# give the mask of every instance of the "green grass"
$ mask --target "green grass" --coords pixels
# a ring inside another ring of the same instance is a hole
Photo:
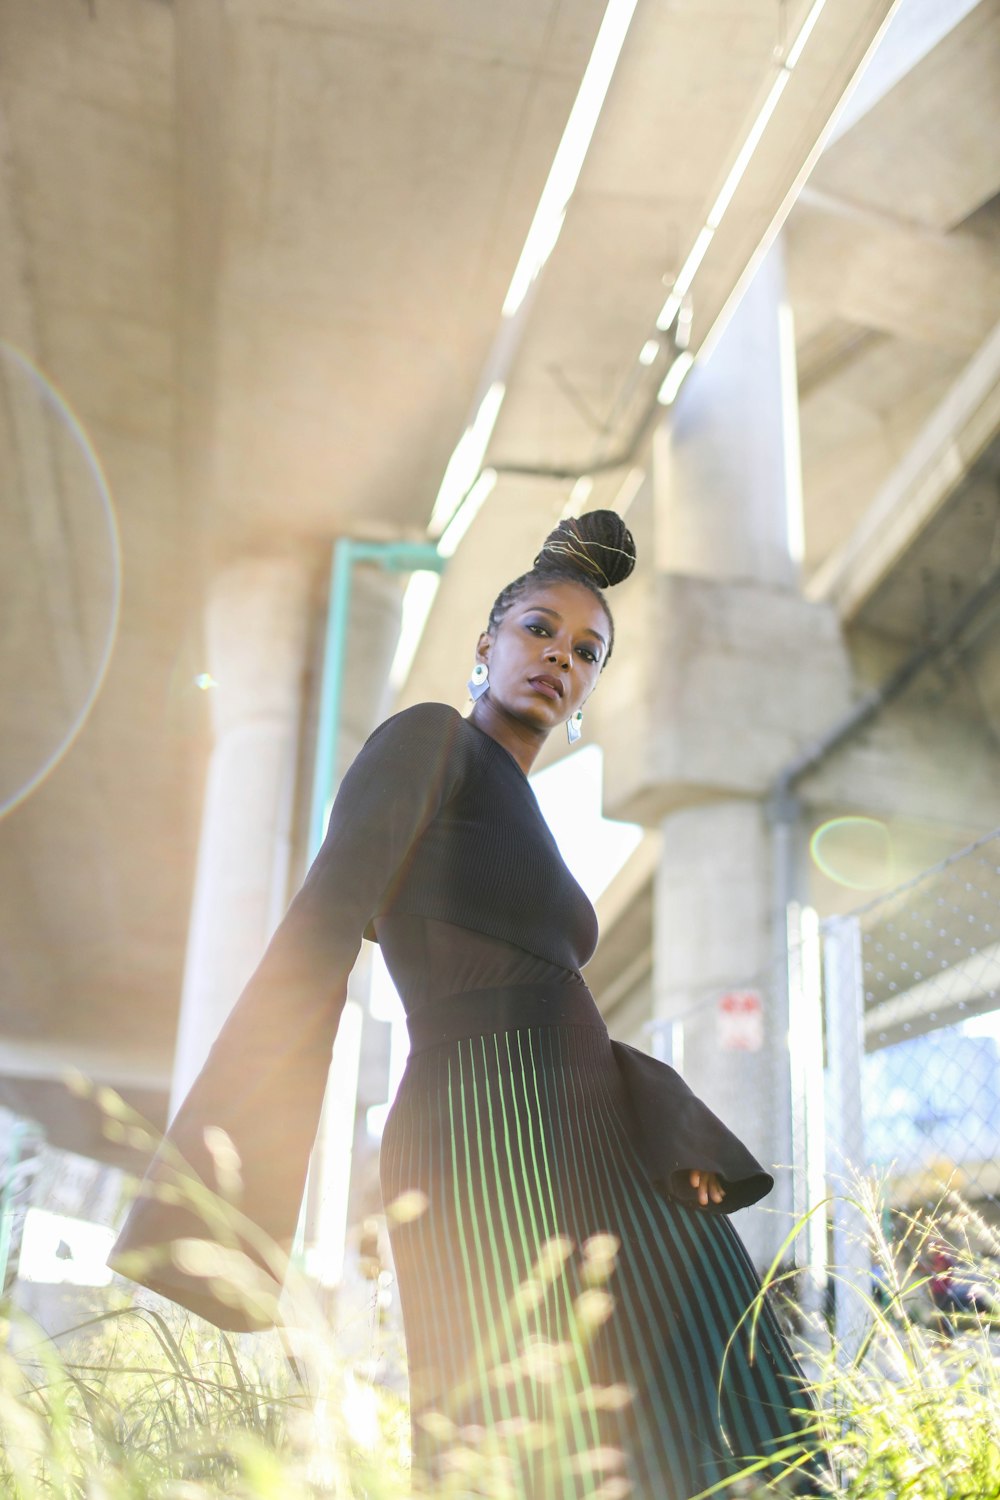
[[[0,1356],[0,1493],[23,1500],[70,1496],[97,1500],[192,1500],[223,1495],[289,1500],[322,1495],[364,1495],[379,1500],[406,1495],[407,1412],[401,1399],[357,1379],[347,1367],[330,1359],[324,1372],[314,1366],[304,1380],[275,1337],[231,1337],[179,1312],[125,1307],[104,1312],[78,1328],[58,1350],[22,1319],[6,1326],[20,1352]]]
[[[955,1274],[981,1287],[982,1300],[1000,1310],[999,1240],[995,1231],[955,1194],[946,1193],[932,1208],[896,1216],[891,1241],[887,1235],[884,1190],[870,1181],[855,1182],[850,1199],[863,1213],[873,1265],[881,1271],[882,1297],[856,1292],[867,1313],[868,1329],[855,1350],[830,1340],[820,1354],[818,1372],[810,1386],[823,1418],[823,1442],[837,1476],[839,1492],[858,1500],[985,1500],[1000,1495],[1000,1343],[996,1318],[983,1311],[942,1318],[931,1306],[926,1256],[935,1238],[947,1241],[956,1253]]]

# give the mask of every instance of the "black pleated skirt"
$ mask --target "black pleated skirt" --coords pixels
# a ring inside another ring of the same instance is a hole
[[[577,1500],[591,1495],[688,1500],[761,1456],[772,1460],[771,1477],[807,1449],[812,1409],[795,1359],[766,1300],[752,1317],[760,1282],[729,1218],[675,1202],[652,1184],[637,1151],[622,1082],[601,1013],[583,985],[477,992],[423,1005],[410,1019],[411,1053],[382,1138],[380,1173],[403,1315],[410,1380],[414,1475],[432,1493],[511,1495],[519,1500]],[[799,1468],[793,1493],[827,1493],[811,1459]],[[469,1487],[452,1488],[464,1468]]]

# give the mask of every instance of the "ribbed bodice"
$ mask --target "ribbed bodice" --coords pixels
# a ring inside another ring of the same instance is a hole
[[[564,863],[526,777],[509,752],[446,705],[422,704],[394,716],[373,733],[352,767],[338,798],[352,797],[352,815],[363,810],[371,834],[370,859],[385,861],[385,823],[411,822],[414,834],[395,869],[383,869],[387,881],[370,915],[376,919],[365,933],[384,942],[388,966],[402,984],[423,963],[427,993],[455,993],[486,973],[486,983],[526,982],[578,971],[591,957],[598,937],[594,909]],[[466,930],[468,937],[440,932],[443,923]],[[525,956],[543,961],[543,969],[524,961]],[[496,942],[476,945],[476,934]]]

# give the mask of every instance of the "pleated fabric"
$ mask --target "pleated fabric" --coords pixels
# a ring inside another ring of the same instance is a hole
[[[459,1448],[493,1442],[505,1460],[506,1481],[483,1491],[531,1500],[577,1500],[598,1492],[654,1500],[689,1500],[758,1456],[773,1455],[801,1437],[810,1413],[796,1362],[766,1299],[755,1325],[747,1314],[760,1289],[754,1268],[729,1218],[676,1203],[653,1187],[630,1134],[629,1115],[606,1028],[585,988],[577,1021],[505,1027],[501,1008],[464,996],[462,1023],[444,1035],[411,1024],[413,1047],[383,1135],[380,1171],[403,1314],[410,1377],[414,1471],[432,1493]],[[798,1481],[797,1493],[825,1493],[812,1465]],[[536,1451],[524,1440],[527,1427],[545,1435]]]

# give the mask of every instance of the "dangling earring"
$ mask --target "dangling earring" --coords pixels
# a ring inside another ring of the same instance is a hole
[[[572,746],[581,738],[582,730],[583,715],[582,710],[577,710],[566,722],[566,730],[568,743]]]
[[[483,662],[476,662],[467,684],[469,694],[474,701],[479,699],[487,690],[489,685],[487,664]]]

